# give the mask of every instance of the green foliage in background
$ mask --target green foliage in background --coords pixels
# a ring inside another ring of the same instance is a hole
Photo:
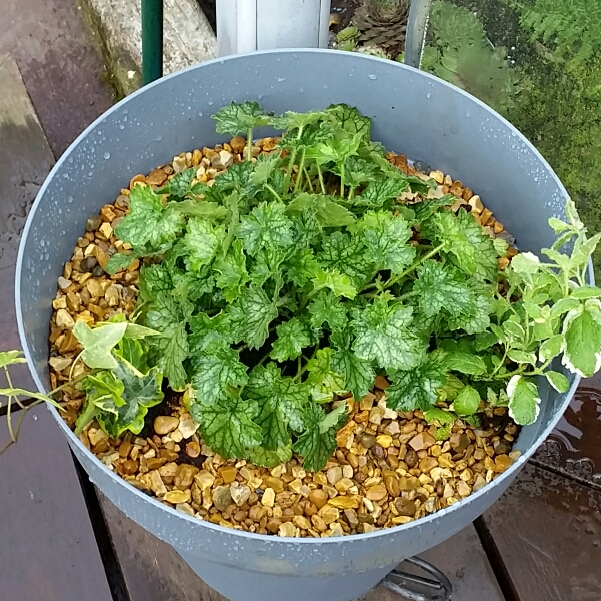
[[[522,89],[521,78],[517,71],[509,67],[505,59],[506,54],[505,49],[493,47],[486,37],[484,27],[478,18],[468,9],[456,6],[446,1],[440,1],[433,4],[430,23],[433,40],[424,50],[422,69],[429,71],[478,97],[499,112],[505,114],[514,103],[514,97]]]

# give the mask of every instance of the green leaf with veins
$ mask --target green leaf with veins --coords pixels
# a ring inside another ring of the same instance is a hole
[[[311,394],[314,400],[321,403],[328,402],[333,400],[334,395],[340,395],[346,392],[345,385],[345,376],[333,370],[331,366],[333,353],[332,349],[328,347],[323,349],[318,350],[315,355],[307,364],[307,370],[309,374],[307,378],[307,383],[311,389]]]
[[[277,326],[276,330],[277,334],[277,338],[273,343],[270,357],[280,362],[295,359],[301,355],[304,348],[315,345],[318,340],[318,332],[304,315],[303,317],[294,317],[287,321]]]
[[[294,224],[286,214],[286,204],[279,202],[262,202],[259,206],[254,208],[249,215],[243,215],[236,231],[236,236],[243,241],[245,250],[251,255],[255,255],[261,248],[287,247],[294,243]]]
[[[123,322],[117,323],[110,323],[91,329],[84,320],[77,320],[72,330],[74,335],[83,348],[81,355],[82,360],[90,369],[113,369],[117,366],[117,362],[111,352],[123,338],[127,328],[127,323]]]
[[[315,160],[319,164],[323,165],[331,162],[339,164],[344,164],[347,159],[356,154],[362,139],[359,133],[351,136],[337,137],[330,138],[323,142],[319,142],[312,146],[306,149],[306,158]]]
[[[203,312],[190,318],[189,323],[191,333],[188,337],[190,356],[194,357],[216,346],[231,343],[231,338],[229,332],[226,313],[221,312],[211,318]]]
[[[566,393],[570,387],[570,383],[568,379],[562,374],[558,372],[552,371],[546,371],[545,375],[548,381],[554,389],[561,393]]]
[[[362,116],[357,109],[346,104],[336,104],[330,106],[326,112],[331,118],[333,122],[351,135],[359,135],[361,139],[368,139],[371,131],[371,120],[367,117]]]
[[[448,411],[438,408],[434,407],[424,411],[424,418],[428,424],[435,422],[437,422],[443,426],[452,425],[456,422],[457,416],[452,412]]]
[[[283,263],[284,275],[287,282],[290,282],[301,289],[320,273],[320,267],[315,254],[312,249],[301,248],[295,252],[292,256]]]
[[[163,263],[159,264],[158,263],[143,266],[141,270],[139,279],[140,295],[143,300],[148,302],[152,301],[157,294],[162,293],[169,293],[173,285],[170,273],[168,267]]]
[[[323,468],[336,447],[335,435],[341,421],[346,415],[346,409],[343,405],[329,420],[322,408],[316,404],[310,404],[304,413],[303,418],[304,432],[298,439],[293,447],[296,452],[304,458],[303,467],[309,471],[318,471]]]
[[[577,373],[583,377],[590,377],[596,373],[601,366],[601,302],[597,299],[588,299],[582,307],[570,310],[565,317],[563,324],[563,334],[565,341],[564,352],[561,363],[573,373]]]
[[[278,315],[278,310],[275,301],[271,300],[263,289],[252,285],[246,289],[238,299],[227,307],[227,312],[234,342],[245,341],[250,348],[259,349],[265,342],[269,334],[269,325]]]
[[[344,165],[346,179],[349,186],[354,189],[364,184],[375,181],[380,174],[380,170],[376,165],[361,158],[353,156],[348,158]],[[335,171],[340,176],[340,168]]]
[[[208,405],[195,401],[190,405],[190,411],[194,419],[200,426],[200,432],[205,443],[213,450],[225,459],[246,457],[250,451],[261,444],[262,440],[261,427],[253,421],[258,413],[258,407],[255,401],[244,401],[238,397],[229,397],[218,404]]]
[[[403,192],[408,191],[409,185],[405,179],[397,178],[399,179],[382,179],[369,183],[359,196],[354,197],[352,201],[354,206],[374,208],[382,208],[388,205],[392,201],[401,196]]]
[[[187,258],[187,263],[192,271],[199,271],[202,267],[211,263],[219,250],[225,238],[225,228],[222,226],[215,227],[211,222],[205,219],[193,218],[188,221],[187,231],[183,239],[189,254]]]
[[[363,241],[357,236],[350,236],[339,231],[336,231],[329,235],[324,237],[322,243],[322,250],[318,254],[317,259],[324,270],[334,270],[341,274],[347,275],[351,281],[357,288],[361,288],[367,279],[372,273],[373,265],[367,256],[365,247]]]
[[[338,203],[337,197],[327,195],[302,193],[297,196],[287,205],[286,212],[289,215],[301,215],[307,211],[314,211],[317,221],[321,227],[343,227],[352,224],[356,219],[354,214]]]
[[[448,317],[447,326],[449,330],[464,329],[468,335],[483,333],[490,327],[490,316],[494,308],[494,289],[485,283],[472,280],[468,283],[471,290],[474,305],[472,311],[468,314],[461,314],[451,315]]]
[[[26,359],[22,355],[22,351],[13,350],[9,351],[0,352],[0,369],[12,365],[26,363]]]
[[[115,229],[115,234],[122,240],[132,245],[134,251],[138,249],[156,249],[166,244],[172,244],[185,225],[184,217],[178,212],[170,209],[170,205],[164,206],[161,197],[148,186],[137,184],[132,189],[129,196],[130,204],[130,210]]]
[[[128,268],[135,259],[137,258],[135,253],[114,253],[109,259],[104,268],[104,270],[107,274],[111,275]]]
[[[164,329],[160,337],[153,339],[152,345],[156,350],[158,357],[157,366],[163,375],[168,379],[170,387],[175,391],[183,390],[187,380],[187,375],[182,363],[188,358],[189,347],[187,340],[187,335],[185,322],[181,322],[169,326]]]
[[[163,188],[157,190],[157,193],[166,193],[179,199],[183,199],[190,191],[192,186],[192,180],[194,179],[196,172],[196,168],[189,168],[173,175]]]
[[[257,102],[247,101],[239,104],[233,102],[229,105],[224,107],[215,113],[212,117],[217,122],[216,127],[216,132],[222,134],[226,133],[235,136],[241,134],[247,134],[249,129],[257,127],[269,125],[271,121],[271,117],[261,108]]]
[[[311,300],[307,308],[309,312],[311,325],[317,329],[321,328],[326,324],[331,331],[343,329],[347,323],[347,313],[346,306],[341,302],[339,297],[331,291],[327,290],[321,290]]]
[[[173,295],[177,298],[183,301],[197,302],[204,295],[213,292],[215,285],[215,281],[212,275],[209,275],[210,269],[205,266],[198,271],[187,271],[179,270],[172,272],[173,291]]]
[[[358,292],[357,288],[353,285],[349,276],[333,271],[319,271],[316,276],[312,280],[314,287],[314,291],[318,291],[326,288],[332,291],[334,295],[339,297],[343,296],[350,299],[354,299]]]
[[[353,345],[353,349],[359,358],[376,362],[381,368],[389,370],[409,370],[418,366],[424,358],[426,353],[426,346],[424,341],[414,335],[410,329],[413,311],[411,307],[396,303],[389,305],[390,298],[384,295],[375,298],[372,305],[368,305],[362,309],[352,309],[353,320],[351,326],[356,337]]]
[[[402,216],[395,216],[389,211],[383,211],[375,212],[371,211],[366,213],[357,225],[363,235],[367,249],[366,255],[370,262],[376,265],[381,269],[389,269],[395,274],[399,274],[414,261],[416,254],[416,248],[407,242],[412,236],[412,229]]]
[[[271,123],[276,130],[293,130],[306,127],[306,126],[315,124],[318,122],[323,120],[327,115],[327,113],[323,111],[310,111],[306,113],[299,113],[291,111],[287,111],[280,116],[273,117]]]
[[[429,259],[416,269],[417,279],[412,290],[418,295],[418,303],[421,311],[428,316],[432,316],[444,311],[451,315],[469,315],[475,311],[475,300],[467,279],[454,266]]]
[[[445,359],[445,364],[449,370],[458,372],[464,375],[473,375],[478,376],[484,374],[487,370],[485,362],[481,357],[477,355],[459,351],[454,351],[449,353],[448,353]]]
[[[331,341],[335,348],[331,361],[332,370],[343,375],[345,381],[344,388],[352,392],[355,399],[361,399],[373,388],[376,375],[373,366],[371,362],[358,358],[354,352],[350,349],[351,339],[349,329],[344,329],[332,333],[331,337]]]
[[[218,256],[213,266],[215,281],[215,285],[224,291],[224,296],[227,301],[231,302],[237,298],[241,291],[241,287],[245,285],[249,279],[246,266],[246,257],[243,251],[243,242],[240,240],[234,240],[230,246],[225,257]]]
[[[227,397],[230,389],[243,387],[248,382],[247,367],[239,360],[239,352],[229,347],[213,344],[203,352],[193,357],[192,364],[193,375],[192,384],[197,399],[204,405],[211,405]]]
[[[279,448],[273,452],[262,447],[257,447],[250,452],[247,459],[255,465],[263,467],[273,467],[289,461],[292,457],[292,444]]]
[[[468,385],[461,389],[461,390],[453,402],[453,409],[460,415],[472,415],[478,411],[481,400],[480,395],[473,387]]]
[[[426,411],[436,403],[438,396],[438,391],[444,386],[447,379],[447,371],[444,361],[444,355],[431,353],[422,364],[410,370],[404,371],[395,371],[390,374],[391,384],[386,391],[388,407],[395,410],[408,411],[419,409]]]
[[[259,408],[259,412],[255,421],[262,426],[265,447],[269,450],[275,450],[280,447],[289,445],[291,440],[289,429],[299,433],[303,427],[303,413],[308,403],[309,388],[307,384],[298,382],[287,376],[283,376],[274,363],[269,363],[265,366],[257,366],[250,373],[248,383],[244,391],[244,395],[256,402]]]
[[[540,411],[540,403],[541,401],[536,383],[520,375],[514,375],[507,385],[507,389],[509,416],[519,425],[526,426],[536,421]]]

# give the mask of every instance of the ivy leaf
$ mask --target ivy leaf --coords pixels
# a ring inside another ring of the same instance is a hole
[[[478,411],[481,402],[480,395],[474,388],[468,385],[463,388],[459,393],[453,403],[453,409],[460,415],[472,415]]]
[[[122,385],[121,399],[118,404],[114,402],[114,396],[110,399],[105,399],[100,412],[96,415],[96,419],[106,433],[115,438],[119,438],[124,431],[128,430],[135,434],[139,434],[144,426],[144,420],[149,408],[161,403],[164,397],[161,389],[162,377],[157,368],[153,368],[146,375],[142,374],[131,365],[118,357],[117,366],[113,370],[114,379]]]
[[[370,212],[364,215],[359,225],[362,232],[367,250],[366,255],[371,262],[383,269],[390,269],[395,275],[400,273],[415,260],[416,252],[415,247],[407,243],[413,234],[411,228],[402,216],[394,216],[390,211]]]
[[[277,334],[277,338],[273,343],[270,357],[280,362],[282,362],[299,357],[304,348],[315,345],[318,339],[315,333],[317,333],[306,318],[294,317],[289,320],[277,326],[276,330]]]
[[[123,322],[117,323],[110,323],[91,329],[84,320],[77,320],[72,330],[74,335],[83,348],[81,356],[82,361],[91,369],[113,369],[117,367],[117,363],[111,352],[114,347],[118,344],[123,337],[127,328],[127,323]]]
[[[321,290],[313,297],[308,306],[311,324],[314,328],[318,329],[327,324],[330,330],[343,329],[347,322],[347,311],[345,305],[341,302],[337,295],[328,290]]]
[[[564,344],[564,337],[561,335],[556,335],[542,342],[539,349],[539,359],[541,363],[546,363],[560,354]]]
[[[193,357],[193,366],[194,374],[192,378],[192,385],[200,402],[204,405],[212,405],[227,397],[229,388],[238,388],[243,386],[248,382],[247,367],[239,360],[239,352],[229,347],[211,345],[205,352]]]
[[[217,121],[216,129],[217,133],[225,134],[226,133],[235,136],[241,134],[247,134],[249,130],[256,127],[269,125],[271,120],[270,116],[262,109],[257,102],[247,101],[239,104],[233,102],[229,105],[224,107],[215,113],[212,118]]]
[[[404,179],[381,179],[368,184],[361,194],[353,199],[353,205],[367,207],[377,209],[384,208],[389,202],[398,198],[409,189],[409,183]]]
[[[269,325],[278,315],[278,310],[274,301],[270,300],[265,291],[251,284],[236,301],[227,307],[234,342],[245,341],[250,348],[259,349],[265,342],[269,334]]]
[[[325,271],[335,271],[349,277],[351,281],[357,288],[361,288],[372,272],[372,264],[365,254],[365,248],[363,242],[357,237],[351,237],[337,230],[322,240],[322,251],[318,254],[317,259]]]
[[[454,316],[463,314],[470,315],[476,309],[474,296],[467,280],[451,265],[446,265],[434,260],[428,260],[416,269],[418,277],[412,290],[417,293],[420,310],[427,316],[432,316],[444,311]]]
[[[241,221],[236,231],[236,236],[243,241],[245,250],[251,255],[255,255],[261,248],[288,247],[294,242],[294,232],[293,223],[286,214],[286,204],[277,201],[268,203],[264,202],[253,209],[250,215],[242,216]]]
[[[205,219],[193,218],[188,221],[187,231],[183,239],[185,246],[189,253],[187,260],[190,269],[194,271],[198,271],[204,266],[210,264],[216,255],[225,237],[225,228],[222,226],[215,227],[211,222]]]
[[[516,375],[512,377],[507,386],[507,394],[509,398],[508,408],[510,417],[519,425],[524,426],[535,422],[540,412],[540,399],[537,385],[533,382],[520,375]]]
[[[356,337],[353,346],[353,350],[360,359],[376,362],[382,369],[393,370],[397,369],[404,370],[413,369],[421,363],[424,357],[426,350],[424,342],[413,334],[410,329],[412,318],[413,308],[397,304],[389,306],[387,297],[376,297],[373,303],[362,309],[354,309],[352,313],[353,319],[351,324]]]
[[[10,365],[26,363],[26,359],[22,355],[22,351],[13,350],[9,351],[0,352],[0,368],[8,367]]]
[[[244,391],[246,395],[257,403],[259,411],[255,421],[261,426],[263,434],[263,446],[269,450],[276,450],[281,447],[289,446],[291,442],[290,429],[297,432],[303,429],[303,412],[308,402],[308,386],[304,383],[295,382],[291,377],[282,376],[281,372],[273,363],[269,363],[265,366],[255,367],[250,374],[249,381]]]
[[[416,409],[427,411],[437,402],[438,392],[445,384],[447,377],[442,355],[431,353],[423,364],[407,371],[396,371],[391,374],[391,385],[386,391],[388,407],[394,410],[409,411]]]
[[[570,384],[569,380],[562,374],[558,372],[552,371],[546,371],[545,374],[546,378],[554,389],[561,393],[565,393],[569,390]]]
[[[483,359],[479,356],[465,352],[456,351],[448,354],[445,359],[446,366],[451,371],[455,371],[465,375],[471,375],[478,376],[484,374],[486,371],[486,365]]]
[[[260,426],[253,421],[258,413],[258,408],[256,403],[252,401],[244,401],[239,398],[229,397],[219,403],[211,405],[205,405],[200,402],[193,402],[190,406],[190,411],[195,421],[199,423],[202,438],[209,447],[225,459],[246,457],[250,451],[262,443],[262,434]]]
[[[324,466],[336,447],[335,435],[339,424],[342,420],[341,409],[330,419],[319,405],[313,403],[308,406],[303,416],[303,423],[305,431],[298,439],[293,447],[296,452],[304,458],[303,467],[309,471],[320,471]],[[345,413],[347,408],[341,406]]]
[[[130,202],[130,209],[128,213],[115,229],[115,234],[122,240],[132,245],[135,250],[144,247],[148,249],[157,249],[162,246],[172,244],[185,225],[184,217],[176,211],[171,210],[163,205],[161,197],[147,186],[138,184],[132,188],[129,196]]]
[[[597,299],[588,299],[582,308],[570,310],[565,317],[563,325],[563,333],[565,340],[565,348],[561,363],[573,373],[577,373],[583,377],[590,377],[596,373],[601,366],[601,302]]]
[[[346,392],[345,385],[345,376],[334,371],[331,366],[333,353],[332,349],[328,347],[317,351],[315,355],[307,364],[307,370],[309,374],[307,378],[307,383],[311,389],[311,394],[314,400],[321,403],[331,401],[335,395],[340,395]]]

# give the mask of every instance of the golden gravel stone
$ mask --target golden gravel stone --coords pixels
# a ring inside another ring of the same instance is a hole
[[[328,525],[336,521],[339,517],[340,513],[339,509],[328,503],[319,510],[318,515],[322,518],[326,525]]]
[[[233,484],[230,488],[230,492],[232,499],[237,506],[240,507],[245,504],[251,495],[251,491],[249,487],[244,485],[242,486],[233,486]]]
[[[154,430],[158,435],[163,436],[170,433],[175,430],[179,426],[179,422],[178,418],[165,416],[160,416],[155,419],[154,424]]]
[[[158,497],[163,495],[168,491],[164,484],[158,471],[154,470],[148,474],[148,481],[151,489]]]
[[[188,503],[191,499],[191,490],[174,490],[168,492],[164,495],[163,500],[173,504]]]
[[[388,492],[386,488],[383,484],[377,484],[368,488],[366,492],[366,498],[371,501],[379,501],[383,500],[388,496]]]
[[[212,490],[212,501],[215,506],[218,510],[222,512],[226,510],[232,502],[232,499],[229,486],[218,486]]]
[[[317,489],[312,491],[309,495],[309,501],[315,505],[319,511],[328,501],[329,497],[327,493],[321,489]]]
[[[206,470],[202,470],[195,475],[194,479],[200,488],[200,490],[204,491],[212,487],[215,482],[215,476]]]
[[[376,437],[376,441],[379,445],[385,449],[391,448],[393,440],[391,436],[389,435],[380,435]]]
[[[229,484],[235,481],[238,471],[235,467],[227,466],[219,469],[219,474],[223,480],[225,484]]]
[[[329,468],[326,475],[328,481],[331,485],[335,485],[338,481],[342,479],[343,475],[342,474],[342,468],[339,466]]]
[[[289,522],[284,522],[279,526],[278,535],[284,537],[295,537],[297,532],[297,528],[293,523]]]
[[[428,448],[436,443],[434,437],[425,431],[420,433],[419,433],[410,440],[409,444],[415,452]]]
[[[274,506],[275,498],[275,493],[274,489],[270,488],[266,488],[263,494],[261,501],[264,506],[268,507],[272,507]]]
[[[328,504],[338,509],[357,509],[360,505],[357,497],[345,496],[339,496],[329,500]]]
[[[282,493],[285,489],[285,483],[278,477],[268,476],[263,479],[266,486],[271,488],[277,493]]]
[[[199,472],[199,468],[192,465],[183,463],[179,466],[175,475],[174,482],[175,487],[180,490],[184,490],[192,485],[195,475]]]

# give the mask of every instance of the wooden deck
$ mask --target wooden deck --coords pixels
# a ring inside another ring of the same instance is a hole
[[[20,442],[0,458],[0,600],[5,601],[194,601],[225,601],[200,581],[174,550],[138,527],[95,491],[73,460],[65,440],[43,407],[28,416]],[[598,601],[601,597],[601,428],[584,427],[601,419],[601,379],[585,382],[556,432],[507,493],[489,512],[455,537],[422,555],[448,575],[454,587],[453,601]],[[19,348],[13,305],[13,278],[18,240],[29,206],[54,161],[81,130],[112,103],[111,95],[101,82],[102,63],[73,0],[0,0],[0,245],[0,332],[0,350]],[[368,595],[368,601],[391,601],[400,598],[381,588]],[[18,383],[31,386],[26,369],[19,372]],[[8,434],[0,429],[0,447]]]

